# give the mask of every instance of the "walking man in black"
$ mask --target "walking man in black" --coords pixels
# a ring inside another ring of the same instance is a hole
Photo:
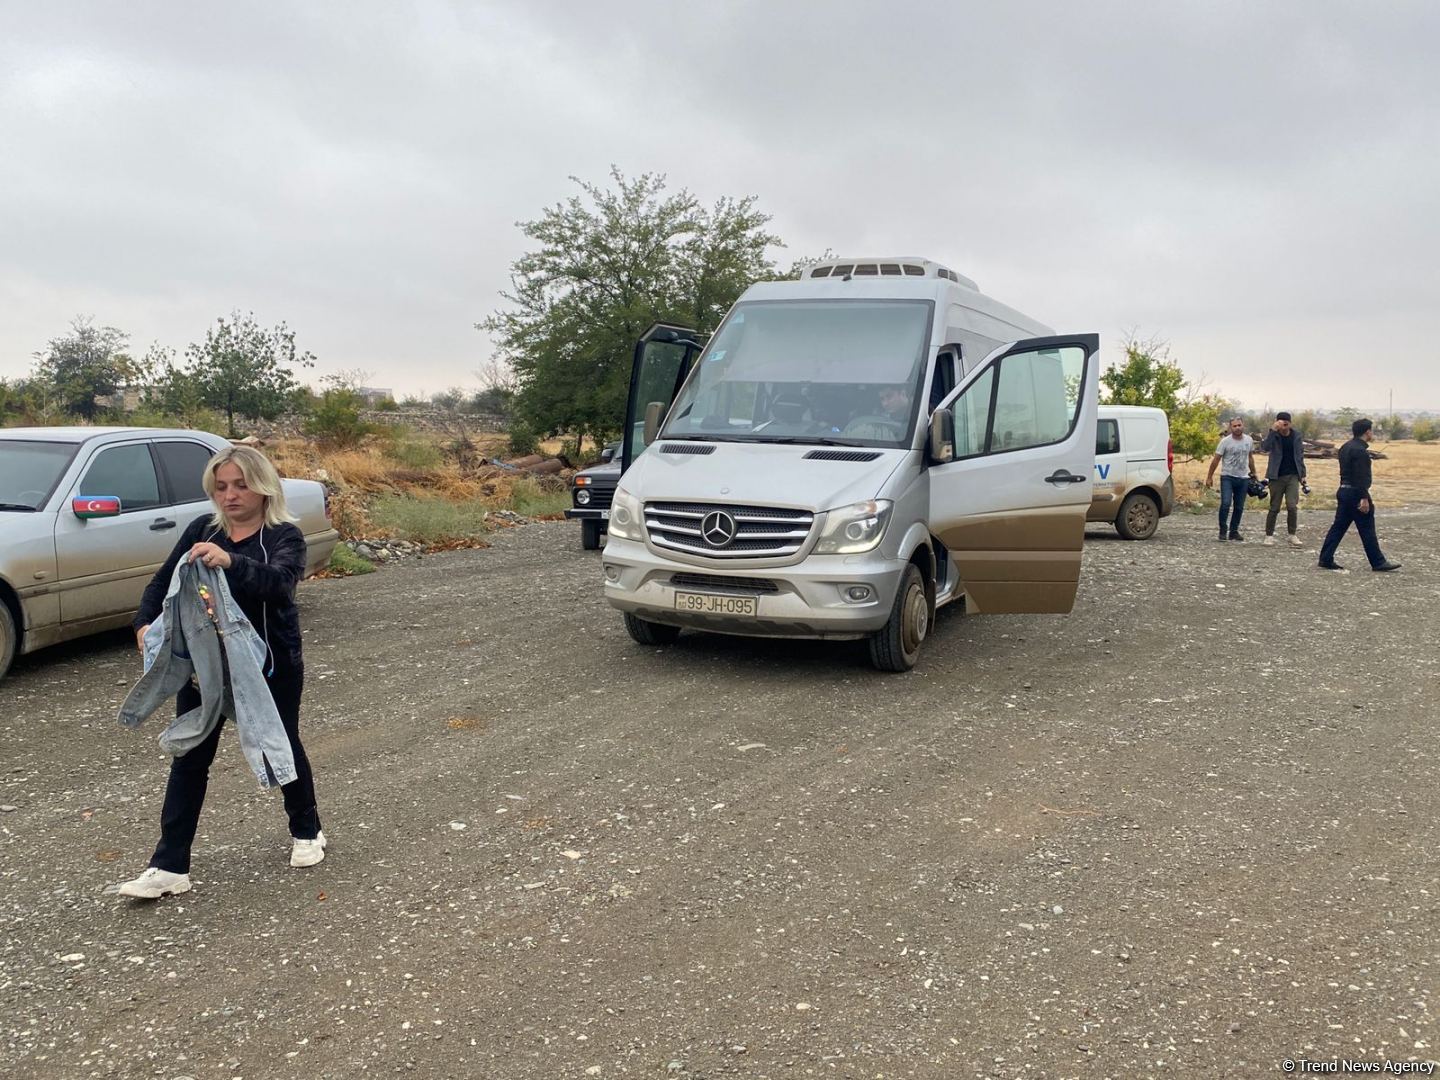
[[[1340,486],[1336,494],[1337,506],[1335,518],[1320,552],[1319,568],[1335,571],[1344,569],[1334,561],[1335,552],[1351,524],[1355,524],[1373,571],[1384,572],[1398,570],[1402,564],[1385,559],[1378,543],[1374,519],[1374,505],[1369,492],[1372,476],[1368,445],[1373,439],[1372,422],[1368,419],[1356,419],[1352,425],[1353,438],[1342,446],[1339,453]]]

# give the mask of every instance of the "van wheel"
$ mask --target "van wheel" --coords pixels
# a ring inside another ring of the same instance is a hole
[[[18,645],[18,636],[13,615],[8,605],[4,600],[0,598],[0,680],[5,676],[15,656]]]
[[[601,549],[601,531],[600,522],[595,520],[581,520],[582,534],[582,548],[587,551]]]
[[[639,644],[650,646],[664,646],[674,644],[679,638],[681,631],[679,627],[655,623],[641,619],[629,613],[624,613],[625,626],[632,639]]]
[[[873,665],[880,670],[890,672],[904,672],[913,668],[918,659],[920,648],[930,630],[930,609],[923,578],[919,570],[913,563],[906,567],[887,625],[868,640]]]
[[[1122,538],[1128,540],[1145,540],[1151,538],[1157,530],[1160,519],[1159,505],[1146,493],[1136,492],[1129,495],[1122,504],[1115,522],[1115,527]]]

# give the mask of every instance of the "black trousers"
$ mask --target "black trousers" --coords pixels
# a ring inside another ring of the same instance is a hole
[[[208,785],[209,770],[215,756],[224,722],[223,718],[206,740],[172,762],[161,815],[161,837],[149,865],[174,873],[189,873],[192,846]],[[292,838],[315,839],[321,827],[317,810],[312,770],[299,736],[299,711],[303,685],[303,671],[267,678],[267,683],[288,736],[298,777],[281,788]],[[177,694],[177,716],[201,704],[199,691],[189,684]]]
[[[1335,518],[1323,543],[1318,560],[1323,565],[1333,562],[1336,550],[1353,522],[1360,538],[1367,558],[1373,568],[1384,564],[1386,560],[1378,543],[1375,524],[1375,507],[1372,501],[1369,513],[1360,513],[1359,506],[1361,496],[1358,488],[1342,487],[1337,490],[1337,506]]]

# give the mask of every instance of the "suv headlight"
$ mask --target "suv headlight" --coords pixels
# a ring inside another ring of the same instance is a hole
[[[614,494],[607,531],[613,536],[634,541],[643,541],[642,523],[643,515],[640,500],[622,488],[617,488]]]
[[[819,539],[814,550],[815,554],[855,554],[870,551],[880,543],[884,536],[894,505],[890,500],[876,500],[854,504],[829,511]]]

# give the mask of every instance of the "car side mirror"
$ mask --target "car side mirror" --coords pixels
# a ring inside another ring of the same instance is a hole
[[[612,461],[614,456],[614,449],[607,447],[602,450],[600,457],[600,461],[603,463],[608,463]]]
[[[663,401],[652,401],[647,406],[645,411],[643,435],[646,447],[653,444],[656,439],[666,406]]]
[[[121,512],[121,501],[119,497],[111,496],[80,496],[72,498],[71,507],[73,513],[78,519],[85,520],[119,516]]]
[[[955,425],[953,412],[949,409],[938,409],[931,415],[928,442],[928,453],[932,463],[941,464],[954,460],[955,454]]]

